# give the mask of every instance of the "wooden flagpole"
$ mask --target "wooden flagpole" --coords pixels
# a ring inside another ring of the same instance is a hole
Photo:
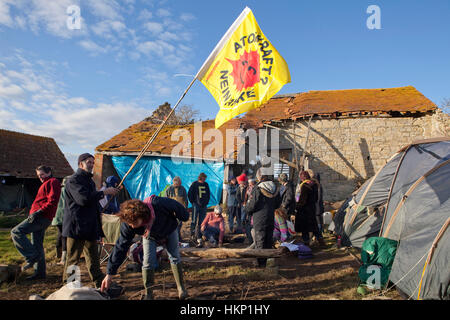
[[[145,153],[156,138],[162,129],[174,112],[182,100],[190,89],[194,83],[196,79],[196,77],[194,77],[194,78],[188,86],[168,115],[149,139],[146,143],[143,148],[140,152],[131,166],[123,177],[119,184],[116,188],[120,188],[127,177],[132,170],[140,159],[144,156]],[[115,196],[112,196],[108,201],[104,208],[103,207],[102,213],[104,213],[110,202],[113,198]]]

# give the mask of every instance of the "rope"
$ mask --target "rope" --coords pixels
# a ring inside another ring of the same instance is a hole
[[[390,287],[381,292],[380,294],[374,295],[374,297],[383,296],[394,287],[404,279],[423,259],[428,255],[428,250],[420,260],[405,274],[395,283]]]

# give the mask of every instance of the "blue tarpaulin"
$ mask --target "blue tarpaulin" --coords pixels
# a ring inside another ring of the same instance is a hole
[[[224,163],[208,161],[196,162],[192,160],[182,160],[178,159],[175,163],[171,158],[155,157],[142,157],[124,181],[124,185],[133,199],[138,199],[143,200],[153,194],[158,195],[166,186],[171,184],[174,177],[177,176],[181,177],[182,184],[188,191],[191,184],[198,179],[198,175],[203,171],[207,176],[207,182],[210,188],[211,196],[208,206],[214,206],[220,203],[222,194],[224,170]],[[134,156],[112,156],[112,162],[117,172],[121,179],[131,166],[136,157]]]

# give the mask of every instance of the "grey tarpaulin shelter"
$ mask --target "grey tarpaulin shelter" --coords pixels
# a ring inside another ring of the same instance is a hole
[[[450,299],[450,231],[448,227],[450,222],[450,137],[419,141],[405,147],[401,150],[403,154],[393,180],[382,226],[380,236],[399,241],[396,257],[393,264],[390,279],[400,290],[410,297],[416,299]]]

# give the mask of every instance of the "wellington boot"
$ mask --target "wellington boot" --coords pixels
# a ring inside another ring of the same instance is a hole
[[[183,276],[182,263],[177,263],[179,264],[171,264],[171,267],[175,280],[178,291],[178,295],[180,300],[184,300],[188,297],[187,291],[185,287]]]
[[[144,295],[142,296],[142,300],[153,300],[153,290],[152,286],[154,285],[154,270],[152,269],[142,269],[142,275],[144,287]]]

